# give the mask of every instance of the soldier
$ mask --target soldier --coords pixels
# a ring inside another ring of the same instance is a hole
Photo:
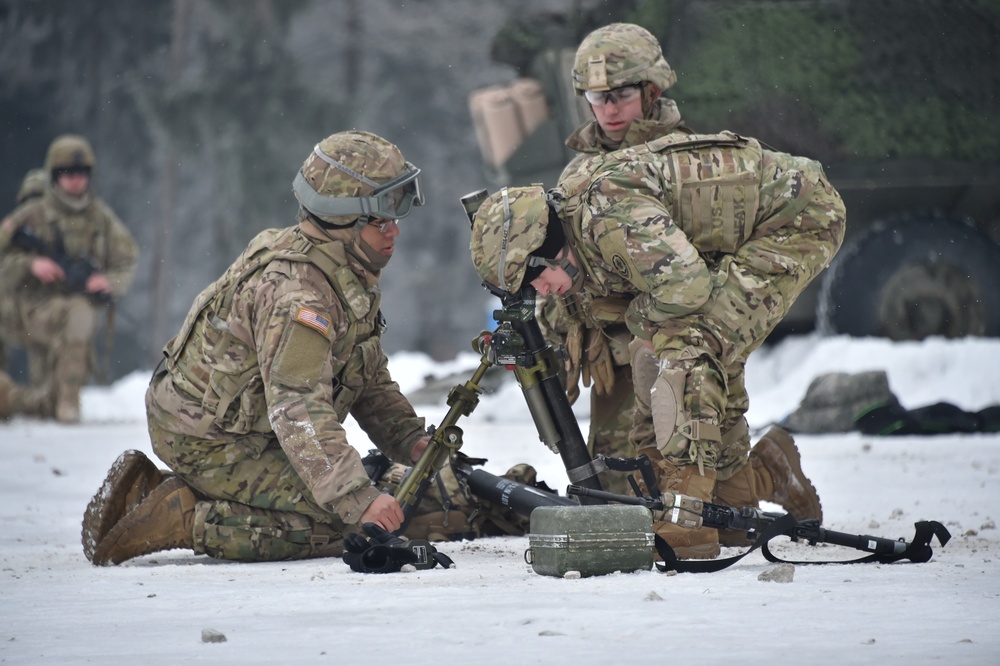
[[[46,178],[43,195],[25,202],[0,224],[0,274],[12,293],[11,307],[30,360],[31,388],[15,387],[7,376],[0,372],[0,417],[20,412],[73,424],[80,419],[79,393],[89,374],[92,340],[97,328],[100,302],[119,297],[128,289],[135,274],[138,250],[134,239],[109,206],[93,193],[91,179],[96,162],[92,148],[84,137],[64,134],[51,142],[44,166]],[[34,235],[50,248],[63,250],[68,258],[89,262],[93,270],[84,275],[70,276],[57,261],[36,249],[28,249],[13,241],[19,229]]]
[[[18,330],[19,318],[12,298],[0,299],[0,371],[7,367],[8,359],[7,354],[9,345],[17,346],[23,344]],[[45,190],[46,177],[44,169],[30,169],[23,179],[15,199],[16,206],[20,206],[30,200],[41,197]],[[0,291],[8,294],[11,290],[3,280],[4,275],[0,271]]]
[[[585,182],[570,190],[554,189],[549,195],[539,186],[504,189],[485,200],[475,217],[470,250],[481,278],[509,292],[530,284],[541,295],[583,293],[587,298],[616,300],[616,315],[592,319],[598,327],[626,326],[635,404],[629,440],[637,453],[653,459],[661,490],[739,506],[774,498],[799,518],[813,517],[820,509],[815,489],[802,472],[794,444],[770,446],[767,458],[750,459],[743,374],[747,356],[760,345],[808,283],[830,262],[844,238],[845,209],[816,161],[763,149],[757,141],[727,132],[715,135],[673,134],[591,158]],[[719,553],[720,536],[715,529],[695,529],[670,523],[668,514],[657,515],[654,529],[684,558],[713,558]],[[728,546],[745,535],[722,535]]]
[[[84,514],[83,551],[95,565],[117,564],[142,555],[179,547],[224,560],[265,561],[341,555],[345,534],[368,521],[390,532],[399,528],[404,516],[396,500],[373,485],[358,452],[348,443],[342,423],[350,414],[382,452],[400,464],[415,461],[429,442],[424,425],[389,374],[380,339],[385,325],[380,308],[380,275],[395,250],[399,221],[423,202],[417,170],[390,142],[367,132],[349,131],[328,136],[311,151],[291,184],[300,206],[295,226],[261,232],[229,269],[197,297],[180,331],[165,347],[165,364],[155,372],[146,396],[148,424],[153,449],[171,470],[164,473],[142,454],[131,450],[118,459]]]
[[[675,101],[662,94],[676,82],[676,75],[663,56],[660,44],[650,32],[635,24],[616,23],[594,30],[581,42],[575,57],[572,78],[575,90],[589,101],[594,117],[567,139],[566,145],[581,153],[563,169],[558,186],[569,193],[587,185],[596,156],[668,136],[677,138],[693,134],[685,125]],[[540,298],[539,320],[548,340],[563,344],[567,351],[568,389],[572,398],[580,378],[591,387],[591,420],[589,442],[592,452],[615,457],[635,456],[628,434],[632,424],[634,397],[628,342],[631,338],[622,318],[629,301],[583,291],[569,296]],[[800,455],[791,437],[782,428],[774,427],[759,440],[749,454],[761,499],[778,503],[801,519],[823,519],[819,498],[803,476],[798,482],[805,493],[791,496],[762,477],[770,466],[777,477],[785,476],[787,469],[800,470]],[[750,434],[743,416],[749,405],[740,371],[728,381],[726,403],[729,413],[723,420],[723,440],[736,442],[735,446],[749,448]],[[735,506],[756,505],[744,488],[726,479],[718,479],[712,501]],[[602,473],[602,485],[615,492],[630,493],[623,474]],[[741,534],[721,534],[722,545],[741,545],[746,541]]]
[[[639,25],[616,23],[594,30],[582,41],[576,53],[572,78],[575,91],[587,99],[594,118],[577,129],[566,141],[567,146],[580,153],[564,169],[559,181],[573,188],[575,183],[584,182],[590,157],[674,133],[689,134],[675,101],[662,94],[676,82],[676,75],[663,56],[659,44],[653,35]],[[616,457],[630,457],[636,455],[629,445],[628,434],[632,419],[633,395],[627,346],[629,335],[624,325],[599,324],[597,320],[616,315],[619,304],[607,299],[592,300],[582,293],[564,297],[547,297],[539,300],[539,322],[547,339],[563,345],[567,352],[567,389],[573,402],[578,397],[581,374],[584,386],[590,386],[590,428],[588,445],[593,453]],[[600,480],[606,489],[621,493],[631,492],[623,474],[603,473]]]

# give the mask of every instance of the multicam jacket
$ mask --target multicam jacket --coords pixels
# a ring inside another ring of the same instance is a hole
[[[166,346],[167,390],[150,391],[150,417],[170,432],[237,444],[234,455],[258,456],[265,447],[280,446],[317,501],[349,523],[355,523],[377,495],[356,450],[349,444],[342,424],[349,413],[382,451],[395,460],[410,463],[409,449],[424,432],[424,425],[389,374],[379,337],[384,326],[379,309],[380,293],[376,278],[348,255],[343,242],[314,242],[297,227],[261,232],[223,276],[198,296],[180,331]]]
[[[813,189],[822,177],[821,167],[816,161],[763,149],[757,141],[725,132],[715,135],[671,134],[647,143],[592,157],[578,172],[586,175],[564,191],[562,213],[574,238],[574,246],[588,278],[587,289],[594,296],[618,298],[629,302],[627,318],[634,334],[648,337],[649,328],[670,318],[698,311],[709,299],[716,281],[719,257],[737,253],[754,231],[781,233],[809,203]],[[741,259],[768,272],[781,257],[750,255]],[[634,327],[631,322],[642,322],[643,328]]]
[[[89,193],[77,203],[60,196],[53,188],[47,187],[44,194],[21,205],[5,219],[0,230],[0,274],[4,288],[13,290],[20,300],[34,303],[52,296],[72,293],[64,282],[41,283],[30,274],[31,262],[38,256],[11,244],[11,238],[16,230],[23,227],[51,246],[61,243],[68,257],[88,260],[96,270],[108,277],[112,297],[120,297],[128,289],[135,275],[138,253],[137,245],[128,230],[106,203]]]

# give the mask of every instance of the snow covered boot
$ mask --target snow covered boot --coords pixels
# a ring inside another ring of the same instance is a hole
[[[81,535],[84,553],[88,560],[93,561],[94,552],[98,545],[119,520],[135,509],[148,494],[164,480],[165,474],[141,452],[136,450],[127,450],[112,465],[103,483],[86,508],[83,519]]]
[[[174,476],[157,486],[136,508],[117,523],[100,543],[94,553],[92,561],[95,565],[117,564],[141,556],[170,549],[183,548],[193,549],[193,527],[196,499],[194,493],[181,478]]]
[[[790,434],[779,426],[773,426],[758,442],[752,449],[749,456],[755,479],[755,487],[760,500],[776,503],[799,520],[817,519],[822,524],[822,506],[816,489],[802,470],[800,454]]]
[[[681,511],[680,524],[668,521],[673,511],[653,511],[653,531],[669,544],[679,559],[712,559],[720,554],[719,534],[715,528],[700,527],[701,515],[685,516]],[[648,449],[639,453],[645,453],[652,460],[661,492],[667,492],[685,495],[706,502],[711,501],[716,478],[715,469],[706,469],[702,475],[697,465],[687,465],[679,466],[661,458],[654,460],[654,455],[659,457],[659,452],[651,455]]]

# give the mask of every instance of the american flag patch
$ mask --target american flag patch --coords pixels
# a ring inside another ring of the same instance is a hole
[[[295,320],[320,332],[324,335],[328,337],[331,324],[329,320],[314,310],[304,307],[300,307]]]

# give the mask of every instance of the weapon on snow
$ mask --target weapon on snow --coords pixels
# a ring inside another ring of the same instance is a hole
[[[951,538],[949,531],[938,521],[920,521],[915,524],[915,536],[910,542],[867,535],[852,534],[825,529],[815,520],[797,520],[790,514],[766,512],[754,507],[734,507],[706,502],[692,497],[667,492],[657,497],[644,495],[631,475],[629,481],[636,496],[622,495],[570,485],[567,490],[567,495],[600,499],[604,501],[643,506],[672,523],[746,532],[753,545],[750,550],[736,557],[710,561],[678,561],[669,544],[657,538],[657,550],[665,562],[657,568],[685,572],[705,572],[716,571],[729,566],[759,547],[770,562],[790,562],[774,555],[768,547],[769,540],[783,535],[794,541],[805,541],[810,545],[831,544],[871,553],[863,558],[846,561],[794,561],[793,564],[840,564],[873,562],[885,564],[906,560],[917,563],[928,562],[932,556],[931,540],[935,536],[943,547]],[[610,469],[640,469],[647,488],[657,488],[654,472],[645,456],[632,459],[605,459]]]
[[[12,244],[22,249],[47,257],[56,263],[63,271],[65,275],[65,284],[74,291],[85,294],[96,301],[103,303],[111,303],[111,295],[102,292],[92,293],[86,292],[86,284],[91,275],[98,272],[96,267],[88,258],[70,256],[65,249],[63,238],[58,233],[54,242],[49,243],[31,231],[22,226],[17,229],[10,240]]]

